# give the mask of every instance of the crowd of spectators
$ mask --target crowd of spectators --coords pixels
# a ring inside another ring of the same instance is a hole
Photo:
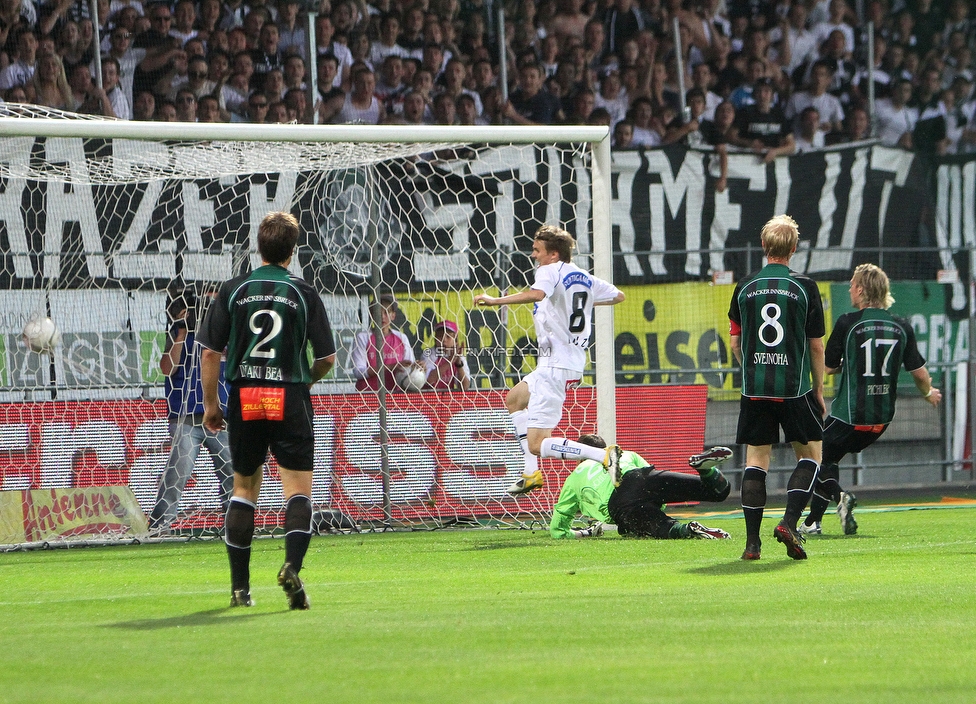
[[[497,0],[299,0],[185,0],[145,3],[135,0],[95,0],[96,13],[88,0],[0,0],[0,96],[6,101],[134,120],[391,124],[605,124],[612,127],[617,150],[679,142],[752,148],[764,158],[877,136],[883,143],[942,154],[976,152],[976,123],[973,74],[976,69],[976,10],[970,0],[860,0],[857,11],[844,0],[517,0],[507,3],[504,27],[498,28]],[[499,41],[505,48],[510,86],[499,86]],[[314,52],[317,96],[309,90],[310,51]],[[868,22],[873,22],[873,73],[869,72]],[[873,76],[875,108],[869,116],[869,76]],[[313,13],[314,39],[308,41],[309,13]],[[674,19],[679,27],[680,45],[673,40]]]

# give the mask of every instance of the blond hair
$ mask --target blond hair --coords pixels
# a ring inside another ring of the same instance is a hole
[[[895,301],[890,292],[890,284],[887,274],[878,266],[866,263],[857,266],[852,277],[852,284],[861,286],[863,292],[862,297],[862,302],[869,307],[885,309],[889,309]]]
[[[784,259],[791,256],[797,247],[799,236],[798,224],[789,215],[783,214],[772,217],[763,227],[761,233],[761,240],[764,253],[768,257]]]

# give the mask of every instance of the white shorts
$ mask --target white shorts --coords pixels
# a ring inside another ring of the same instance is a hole
[[[567,390],[580,385],[581,373],[572,370],[550,367],[541,367],[532,372],[523,379],[527,384],[530,394],[527,410],[528,414],[528,427],[546,429],[555,428],[561,420]]]

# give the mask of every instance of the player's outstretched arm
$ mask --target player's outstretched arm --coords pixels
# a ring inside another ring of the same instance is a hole
[[[477,294],[473,299],[474,306],[496,306],[539,302],[545,298],[545,292],[538,289],[527,289],[527,290],[504,296],[496,297],[489,296],[485,294]]]
[[[624,293],[622,291],[618,291],[617,295],[612,299],[604,301],[599,301],[594,303],[594,306],[607,305],[616,305],[623,302],[626,298]]]

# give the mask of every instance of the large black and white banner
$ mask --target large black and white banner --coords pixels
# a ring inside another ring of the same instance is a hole
[[[289,210],[299,216],[305,237],[295,267],[323,291],[347,293],[369,282],[371,260],[380,263],[385,284],[418,290],[525,284],[533,231],[544,222],[560,222],[577,236],[583,254],[592,250],[592,185],[585,152],[565,145],[468,149],[447,158],[440,154],[337,170],[233,175],[220,163],[222,176],[161,180],[95,179],[95,164],[116,146],[96,139],[7,139],[0,152],[0,289],[73,288],[105,285],[159,289],[172,281],[221,281],[257,263],[256,234],[258,221],[270,210]],[[938,269],[969,268],[962,251],[976,242],[976,156],[929,160],[904,151],[867,144],[764,162],[749,154],[731,154],[727,189],[717,192],[715,155],[679,147],[613,154],[611,211],[616,282],[630,284],[697,280],[723,269],[739,277],[760,266],[759,231],[769,216],[786,211],[799,222],[802,241],[794,266],[822,279],[845,279],[857,262],[876,261],[896,279],[933,278]],[[196,159],[195,146],[156,145],[171,151],[173,163]]]
[[[845,278],[859,261],[877,261],[879,248],[892,251],[885,258],[887,267],[910,266],[914,275],[932,274],[939,266],[932,255],[928,270],[923,268],[916,252],[895,255],[898,250],[923,246],[920,234],[930,202],[931,167],[909,152],[872,146],[806,154],[765,164],[753,154],[729,154],[727,189],[716,192],[717,156],[679,148],[614,154],[614,222],[619,252],[615,273],[617,282],[630,283],[696,279],[718,270],[733,270],[736,279],[762,266],[759,233],[764,223],[775,214],[788,213],[800,224],[801,246],[792,266],[821,278]]]

